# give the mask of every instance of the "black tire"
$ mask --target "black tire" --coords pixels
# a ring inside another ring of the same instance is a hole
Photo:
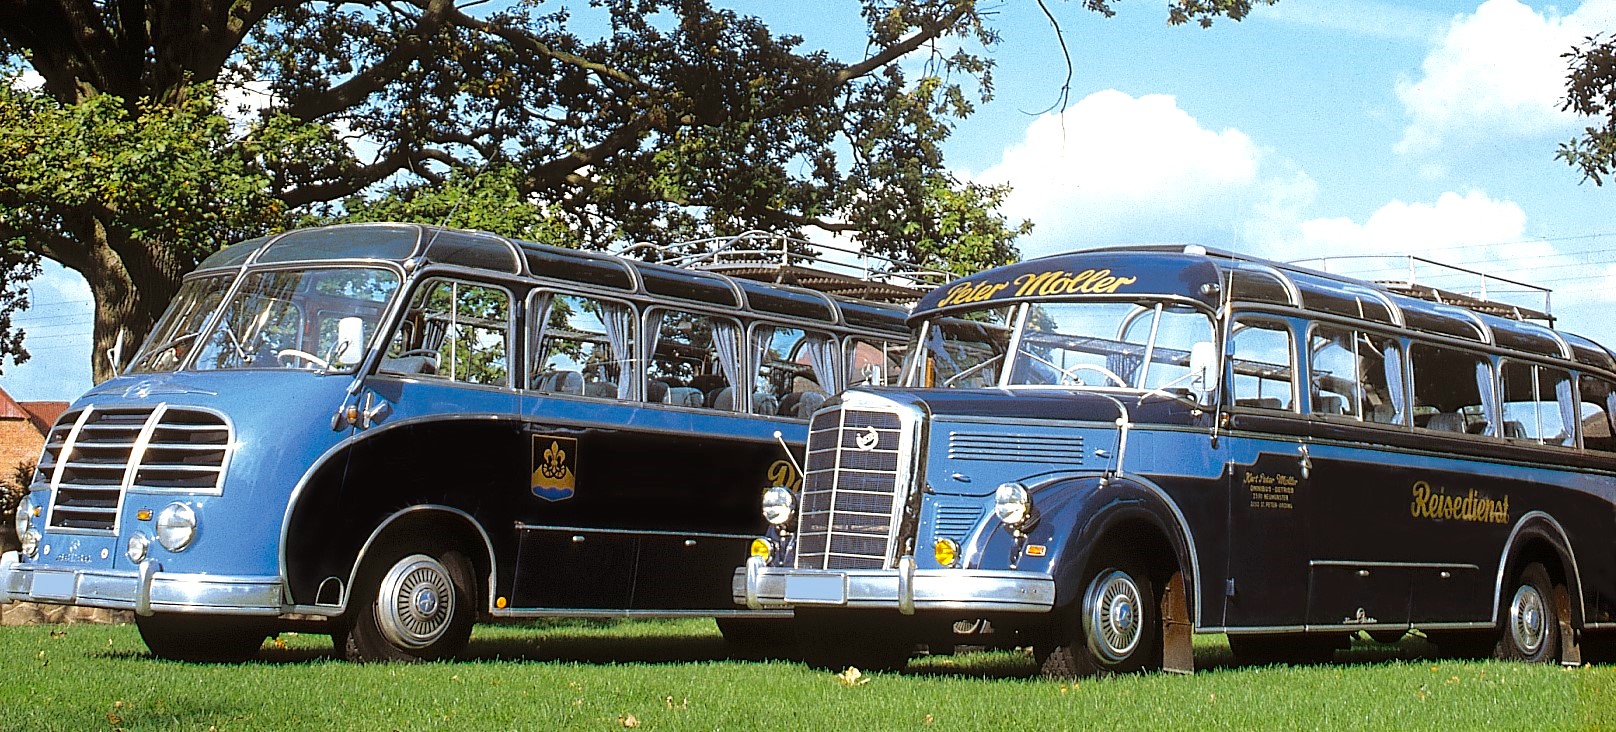
[[[905,667],[915,648],[915,643],[889,624],[861,613],[844,611],[822,614],[798,609],[795,621],[798,648],[805,663],[812,668],[840,673],[850,667],[865,671],[899,671]]]
[[[732,654],[737,657],[748,659],[783,658],[795,658],[799,655],[796,631],[791,618],[747,618],[721,617],[716,619],[717,626]]]
[[[434,546],[409,549],[394,545],[381,548],[366,559],[351,597],[346,622],[345,657],[357,662],[412,662],[452,658],[463,650],[471,634],[477,597],[473,565],[462,551]]]
[[[1161,638],[1160,599],[1149,577],[1138,563],[1131,561],[1101,562],[1097,571],[1091,572],[1082,594],[1072,606],[1057,616],[1060,626],[1048,643],[1035,646],[1043,675],[1054,678],[1065,678],[1127,673],[1159,667]]]
[[[1559,591],[1542,564],[1533,561],[1522,569],[1512,591],[1501,599],[1499,636],[1493,654],[1496,659],[1537,663],[1552,662],[1558,659],[1560,639],[1560,606],[1556,599]]]
[[[137,616],[135,620],[139,633],[153,656],[161,659],[210,663],[238,663],[254,659],[268,634],[268,625],[263,619],[165,614],[157,614],[147,617]]]

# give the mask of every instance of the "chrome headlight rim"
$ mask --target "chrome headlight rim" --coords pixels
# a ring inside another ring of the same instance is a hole
[[[33,513],[36,509],[32,491],[22,497],[16,509],[13,520],[15,533],[19,538],[33,529]]]
[[[130,536],[126,545],[126,556],[133,564],[139,564],[149,558],[152,539],[144,533],[137,531]]]
[[[197,533],[198,523],[194,509],[185,503],[174,502],[163,508],[158,514],[155,524],[155,532],[158,543],[165,549],[172,552],[182,551],[192,544]]]
[[[764,492],[761,503],[761,508],[763,516],[768,523],[776,527],[782,527],[790,521],[794,512],[795,497],[791,490],[783,486],[772,486]]]
[[[994,514],[1001,522],[1013,528],[1023,526],[1032,515],[1032,504],[1030,494],[1025,486],[1016,482],[1009,482],[999,485],[994,494]]]

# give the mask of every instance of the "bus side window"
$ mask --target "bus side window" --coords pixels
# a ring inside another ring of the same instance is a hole
[[[837,348],[834,339],[825,334],[808,332],[801,329],[759,323],[754,325],[751,337],[751,357],[757,366],[752,393],[751,412],[755,414],[800,417],[805,393],[824,392],[826,384],[834,384],[838,370]]]
[[[637,376],[632,366],[635,318],[632,308],[624,304],[565,294],[545,295],[542,308],[534,310],[545,314],[535,320],[542,325],[533,341],[538,344],[530,371],[529,388],[539,391],[609,399],[631,399]]]
[[[1533,440],[1541,444],[1572,446],[1576,444],[1577,409],[1573,401],[1570,374],[1564,370],[1510,360],[1505,360],[1501,372],[1503,391],[1501,402],[1505,437]]]
[[[1233,379],[1231,385],[1235,406],[1290,410],[1294,406],[1294,363],[1291,332],[1285,322],[1242,318],[1236,320],[1231,339]]]
[[[509,345],[510,319],[509,294],[502,289],[490,286],[435,278],[423,284],[416,291],[382,362],[381,370],[385,372],[434,377],[475,384],[509,386]]]
[[[1586,449],[1604,452],[1616,452],[1616,431],[1612,427],[1611,415],[1616,412],[1616,390],[1609,382],[1582,374],[1579,381],[1581,430],[1583,445]]]
[[[1483,356],[1448,347],[1416,342],[1409,350],[1412,368],[1415,426],[1426,430],[1466,434],[1497,435],[1497,431],[1489,416],[1492,412],[1492,403],[1495,399],[1492,364]]]
[[[881,340],[859,337],[851,340],[851,368],[848,385],[888,386],[897,384],[901,381],[902,370],[909,346],[908,341]]]
[[[739,324],[731,319],[699,313],[658,309],[650,313],[646,329],[650,358],[646,371],[648,381],[647,400],[681,406],[712,409],[734,409],[738,401],[731,387],[740,381],[741,356]],[[666,385],[666,395],[661,401],[654,398],[662,389],[650,385],[649,381]]]

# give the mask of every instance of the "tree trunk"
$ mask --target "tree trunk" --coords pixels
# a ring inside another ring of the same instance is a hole
[[[127,239],[95,220],[91,225],[93,234],[82,239],[90,246],[82,265],[76,268],[88,283],[95,301],[92,354],[92,374],[95,384],[114,377],[134,354],[178,288],[183,271],[155,259],[150,255],[152,247]],[[120,332],[123,336],[120,361],[115,365],[109,357],[117,346]],[[119,252],[129,252],[132,262]]]

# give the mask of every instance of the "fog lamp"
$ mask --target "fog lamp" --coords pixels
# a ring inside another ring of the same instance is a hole
[[[42,537],[38,531],[30,530],[19,535],[19,541],[22,554],[33,559],[37,554],[40,541]]]
[[[194,539],[197,528],[197,519],[194,510],[188,505],[176,502],[168,505],[159,513],[156,522],[156,533],[158,542],[167,550],[176,552],[185,549]]]
[[[1031,513],[1031,500],[1027,489],[1020,483],[1011,482],[1002,484],[995,491],[995,515],[1005,524],[1012,527],[1017,527],[1026,522]]]
[[[149,556],[150,538],[142,532],[136,532],[130,536],[126,548],[126,556],[133,563],[138,564],[142,562]]]
[[[762,504],[762,513],[767,522],[775,526],[782,526],[790,520],[794,506],[794,498],[790,489],[780,486],[772,486],[763,493]]]
[[[773,547],[771,542],[764,538],[754,538],[750,545],[750,556],[754,557],[758,557],[766,561],[773,555]]]
[[[959,547],[956,542],[948,538],[939,538],[934,543],[934,557],[939,565],[945,567],[953,567],[959,557]]]

